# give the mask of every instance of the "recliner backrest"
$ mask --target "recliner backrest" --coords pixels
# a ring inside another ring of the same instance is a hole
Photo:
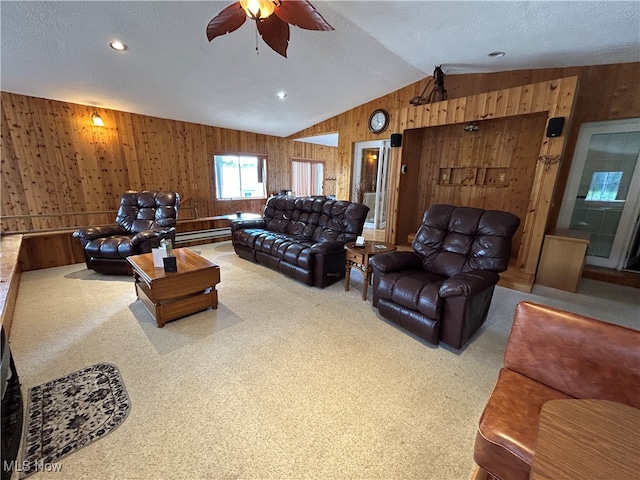
[[[362,231],[369,208],[364,205],[347,201],[333,200],[323,196],[296,197],[282,196],[275,196],[268,199],[264,212],[264,218],[268,229],[277,232],[301,236],[313,242],[336,240],[343,242],[353,241]]]
[[[576,398],[588,398],[615,401],[640,409],[640,332],[632,329],[546,306],[528,302],[520,302],[517,306],[504,357],[504,367]]]
[[[151,229],[158,228],[168,228],[176,226],[179,203],[179,195],[175,192],[151,191],[127,191],[122,195],[119,208],[117,213],[116,222],[132,234]]]
[[[511,253],[511,240],[521,222],[517,216],[507,212],[468,207],[458,207],[451,205],[433,205],[424,214],[422,224],[418,231],[412,244],[413,249],[423,257],[423,269],[448,278],[458,273],[476,270],[490,270],[498,273],[507,270]]]

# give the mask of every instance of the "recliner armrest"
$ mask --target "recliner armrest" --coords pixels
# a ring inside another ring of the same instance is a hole
[[[310,249],[310,253],[317,254],[329,254],[344,251],[344,242],[336,241],[322,241],[314,244]]]
[[[86,240],[93,240],[99,238],[117,235],[127,235],[128,233],[122,226],[116,223],[107,225],[90,227],[78,229],[72,233],[73,238],[78,238]]]
[[[469,297],[480,293],[493,286],[498,282],[500,277],[496,272],[485,270],[477,270],[469,272],[460,273],[448,278],[441,286],[439,290],[439,296],[444,298],[458,296]]]
[[[246,220],[231,220],[231,231],[233,232],[240,229],[249,228],[259,228],[266,229],[266,223],[264,219],[250,219]]]
[[[162,238],[169,237],[174,230],[175,232],[175,226],[167,229],[151,229],[142,231],[136,234],[132,238],[131,243],[134,245],[138,245],[146,241],[152,240],[158,238]]]
[[[395,251],[376,255],[370,259],[370,265],[375,269],[385,274],[396,271],[418,269],[422,269],[422,258],[418,253],[411,251]]]

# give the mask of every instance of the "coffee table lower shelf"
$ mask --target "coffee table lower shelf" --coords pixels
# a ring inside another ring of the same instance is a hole
[[[132,267],[136,294],[156,321],[158,327],[162,328],[167,322],[210,308],[218,308],[218,293],[215,286],[220,282],[220,271],[219,266],[200,256],[188,248],[181,248],[173,250],[176,258],[177,272],[165,272],[163,268],[158,268],[154,266],[152,253],[131,256],[127,258]]]
[[[156,321],[158,327],[162,328],[167,322],[192,314],[211,308],[217,309],[218,304],[217,291],[212,287],[201,292],[177,298],[154,302],[151,297],[151,293],[144,283],[136,283],[136,294]]]

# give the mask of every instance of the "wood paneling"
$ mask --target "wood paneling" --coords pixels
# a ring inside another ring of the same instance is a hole
[[[392,121],[393,131],[405,131],[409,129],[444,126],[462,119],[464,123],[501,118],[518,122],[519,117],[541,112],[548,118],[562,116],[570,121],[578,80],[576,76],[559,79],[434,103],[419,108],[407,107]],[[554,138],[542,138],[539,145],[537,162],[525,217],[521,219],[523,225],[521,243],[515,248],[518,253],[517,268],[528,274],[535,274],[549,214],[549,210],[558,172],[558,163],[562,157],[566,137],[562,135]],[[398,211],[403,208],[411,208],[415,203],[415,191],[400,189],[401,161],[407,157],[396,150],[392,150],[389,169],[390,173],[389,204],[386,239],[395,243],[399,233],[405,233],[410,230],[410,226],[398,224]],[[492,163],[483,166],[504,167],[512,162],[500,156],[493,159],[484,155]],[[470,162],[474,147],[462,148],[462,162]],[[463,197],[461,192],[458,205],[467,205],[472,199]],[[429,164],[434,160],[429,157],[423,157],[421,152],[421,162]],[[420,177],[422,183],[435,180],[425,175]],[[465,185],[447,188],[465,189],[470,182],[464,181]],[[449,143],[450,135],[440,144]],[[502,148],[502,155],[506,154],[507,149]],[[414,174],[421,175],[421,169]],[[528,143],[526,137],[521,142]],[[488,142],[497,145],[501,142]]]
[[[127,188],[176,189],[186,200],[185,205],[196,205],[200,216],[214,216],[242,210],[260,213],[265,201],[215,202],[212,189],[212,156],[215,151],[251,151],[268,155],[268,191],[291,189],[289,165],[291,157],[324,159],[325,165],[325,192],[344,198],[350,197],[353,142],[386,138],[392,133],[402,133],[392,127],[381,135],[369,133],[366,121],[374,108],[385,108],[390,112],[392,123],[405,127],[402,150],[412,141],[421,143],[423,138],[410,139],[409,131],[425,123],[424,116],[436,116],[435,110],[408,106],[410,98],[421,93],[429,77],[303,130],[287,139],[102,109],[96,109],[105,120],[106,128],[91,127],[89,120],[95,108],[2,92],[1,144],[2,162],[2,216],[114,210],[122,191]],[[522,86],[572,76],[580,77],[572,123],[565,126],[566,145],[556,182],[544,185],[545,191],[552,190],[552,199],[544,205],[531,204],[532,208],[546,209],[547,214],[540,217],[547,229],[554,226],[567,179],[580,123],[640,116],[640,63],[445,76],[445,83],[453,108],[436,112],[448,123],[465,120],[468,110],[474,110],[485,120],[491,110],[499,117],[512,114],[515,97],[536,103],[539,93],[534,90],[522,91]],[[12,231],[80,225],[87,219],[45,218],[1,221],[3,230]],[[292,142],[292,138],[339,132],[339,148]],[[508,97],[494,95],[489,92],[513,88]],[[391,194],[396,195],[400,183],[412,177],[407,175],[391,187]],[[529,255],[529,269],[538,259]],[[409,111],[418,108],[419,114]],[[412,216],[407,222],[416,222]],[[399,224],[405,225],[398,215]]]
[[[258,153],[267,155],[268,193],[290,188],[290,163],[292,157],[316,158],[325,161],[325,177],[336,179],[337,148],[292,141],[288,139],[90,107],[2,92],[2,216],[45,214],[52,216],[23,219],[2,219],[2,230],[6,232],[68,227],[84,225],[85,216],[59,216],[54,214],[93,211],[116,210],[122,191],[129,189],[171,190],[179,192],[186,205],[196,206],[200,216],[207,217],[243,211],[261,213],[265,200],[215,201],[213,189],[213,153],[224,151]],[[106,127],[93,127],[90,122],[91,113],[97,110],[103,119]],[[327,194],[335,194],[335,179],[324,185]]]
[[[640,63],[633,63],[579,67],[513,71],[483,74],[447,75],[445,80],[449,101],[446,111],[423,107],[409,107],[409,100],[423,91],[430,77],[367,103],[300,132],[292,137],[316,135],[339,131],[338,159],[350,166],[354,142],[388,137],[392,133],[405,133],[402,150],[409,131],[421,125],[431,125],[471,120],[468,112],[475,111],[479,120],[491,118],[489,114],[493,109],[495,118],[514,115],[514,107],[524,114],[541,110],[541,101],[558,101],[565,106],[557,110],[555,116],[565,116],[569,103],[560,99],[567,93],[559,89],[544,93],[545,82],[555,79],[576,76],[580,80],[574,95],[572,122],[566,124],[560,142],[552,138],[540,145],[539,157],[551,158],[560,154],[560,164],[551,165],[548,169],[537,169],[528,210],[537,214],[526,216],[520,231],[533,232],[526,236],[518,249],[519,256],[517,268],[535,274],[544,233],[555,225],[569,173],[580,125],[585,122],[640,117],[640,90],[637,85],[640,74]],[[375,108],[384,108],[390,111],[392,126],[385,134],[376,136],[367,131],[366,120]],[[350,188],[351,170],[339,165],[341,174],[337,190],[343,196],[347,196]],[[389,188],[389,205],[397,204],[397,195],[406,180],[398,175]],[[415,222],[414,218],[405,219],[399,210],[397,220],[402,231],[410,230]],[[411,162],[393,148],[392,157],[397,165],[406,164],[411,168]],[[387,240],[405,241],[400,235],[393,234]],[[490,93],[507,88],[508,96]],[[540,84],[536,87],[527,88],[531,84]]]
[[[446,75],[445,82],[449,99],[461,98],[565,77],[578,76],[579,80],[572,125],[564,125],[567,142],[555,197],[561,196],[552,205],[550,224],[554,226],[576,142],[580,125],[585,122],[630,118],[640,116],[640,90],[637,85],[640,74],[640,63],[633,63],[576,67],[510,71],[482,74]],[[391,128],[378,136],[373,134],[367,129],[367,119],[375,108],[384,108],[389,112],[392,121],[402,121],[409,113],[409,100],[423,91],[431,76],[385,95],[297,133],[292,138],[339,132],[338,159],[338,181],[336,190],[341,198],[348,198],[351,185],[351,163],[354,142],[388,138],[391,133],[402,133]],[[495,97],[489,99],[484,95],[485,103],[495,101],[497,114],[501,116],[512,114],[507,106],[508,99]],[[460,119],[467,106],[462,100],[454,109],[447,112],[451,119]],[[421,110],[421,114],[417,121],[422,123],[425,110]],[[512,94],[517,95],[522,93],[515,89]],[[415,127],[405,124],[407,129]],[[534,94],[530,90],[527,95]]]
[[[20,268],[23,271],[28,271],[65,265],[84,262],[85,260],[83,250],[80,243],[77,239],[72,238],[72,230],[63,230],[59,231],[23,235],[22,245],[19,258]]]
[[[441,203],[510,211],[522,219],[526,217],[540,146],[547,118],[546,113],[478,122],[478,131],[464,131],[462,124],[404,131],[410,141],[404,143],[402,164],[407,163],[408,174],[400,176],[400,191],[404,192],[398,204],[397,239],[405,239],[419,227],[423,213],[430,205]],[[515,248],[512,253],[516,258],[523,228],[519,228],[513,242]],[[467,182],[454,177],[469,170],[473,177]],[[415,136],[421,136],[420,142],[414,147]],[[504,174],[504,180],[500,181],[500,173]],[[447,175],[443,182],[442,175]]]
[[[0,310],[1,324],[5,331],[7,338],[9,337],[14,313],[21,273],[18,257],[21,249],[22,235],[14,235],[12,236],[2,236],[0,239],[1,243],[0,248]]]

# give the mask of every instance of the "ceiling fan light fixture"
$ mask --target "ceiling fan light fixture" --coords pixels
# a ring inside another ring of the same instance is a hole
[[[273,13],[275,8],[275,4],[270,0],[240,0],[240,4],[243,9],[249,18],[257,21],[266,19]]]

